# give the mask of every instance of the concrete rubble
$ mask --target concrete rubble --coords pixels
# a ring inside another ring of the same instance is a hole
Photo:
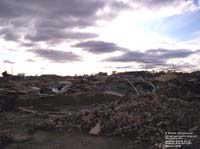
[[[164,139],[164,132],[191,131],[198,135],[200,135],[200,80],[200,72],[186,73],[175,73],[177,72],[165,73],[134,72],[132,73],[122,73],[111,75],[106,77],[86,76],[67,77],[53,76],[27,77],[16,77],[5,74],[0,80],[0,147],[4,146],[18,140],[28,141],[33,133],[39,130],[64,132],[69,133],[71,132],[84,133],[92,135],[129,137],[133,138],[133,142],[148,142],[150,146],[156,148],[156,144],[162,144]],[[17,139],[11,129],[14,124],[19,124],[18,126],[26,129],[29,135],[24,139]]]

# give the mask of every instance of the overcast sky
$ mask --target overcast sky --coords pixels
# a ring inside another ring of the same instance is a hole
[[[0,0],[0,72],[7,70],[10,74],[11,62],[13,62],[14,74],[23,73],[30,75],[45,73],[64,75],[85,74],[89,74],[104,71],[110,72],[115,71],[127,71],[147,69],[160,69],[165,70],[170,69],[174,69],[186,71],[192,71],[200,69],[200,0]]]

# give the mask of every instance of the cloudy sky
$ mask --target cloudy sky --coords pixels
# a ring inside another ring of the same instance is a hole
[[[13,61],[14,74],[23,72],[30,75],[45,73],[64,75],[84,74],[89,74],[104,71],[110,72],[115,71],[127,71],[149,69],[161,70],[174,69],[188,71],[200,70],[200,0],[0,0],[0,72],[6,70],[11,73],[11,64]]]

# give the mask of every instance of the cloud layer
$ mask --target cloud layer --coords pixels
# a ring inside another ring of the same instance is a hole
[[[96,15],[96,12],[101,9],[106,5],[105,1],[83,0],[85,1],[73,0],[74,1],[68,0],[36,0],[32,1],[20,0],[17,1],[13,0],[1,0],[0,3],[0,36],[8,41],[13,41],[18,42],[19,39],[24,38],[24,40],[28,40],[32,42],[45,41],[43,42],[54,41],[58,41],[73,40],[77,39],[78,40],[92,38],[97,37],[96,33],[92,33],[72,31],[72,29],[79,28],[83,28],[95,25],[95,22],[99,19]]]
[[[167,66],[167,61],[173,59],[186,58],[191,55],[197,53],[199,53],[199,50],[193,51],[186,49],[168,50],[170,49],[151,49],[144,52],[132,51],[127,52],[120,56],[114,57],[109,58],[104,61],[115,62],[134,62],[144,64],[149,67],[152,68],[158,66]]]
[[[76,47],[81,48],[85,51],[95,54],[102,54],[109,53],[117,51],[127,51],[127,49],[120,47],[115,44],[110,42],[98,41],[87,41],[85,42],[81,42],[74,45],[71,47]]]
[[[118,45],[123,45],[126,47],[132,48],[136,42],[137,37],[142,40],[137,44],[144,44],[148,40],[144,38],[140,37],[139,32],[134,35],[133,44],[131,36],[133,35],[129,35],[129,28],[124,25],[122,27],[113,20],[122,12],[128,10],[127,12],[136,13],[135,17],[132,21],[134,25],[129,26],[137,28],[138,21],[137,23],[137,14],[141,15],[138,20],[146,17],[157,14],[166,17],[172,15],[176,16],[176,15],[195,10],[197,7],[193,0],[0,0],[0,39],[4,39],[11,48],[9,49],[16,49],[16,52],[21,49],[26,55],[27,52],[32,53],[37,57],[55,63],[64,63],[81,61],[82,57],[72,52],[75,48],[79,48],[87,52],[94,54],[94,59],[100,57],[108,56],[98,54],[107,54],[118,51],[123,52],[122,56],[112,57],[105,60],[107,62],[135,62],[139,64],[145,64],[152,68],[156,66],[168,66],[167,61],[174,59],[186,58],[196,53],[196,52],[189,50],[191,48],[173,50],[160,48],[161,49],[151,49],[144,52],[139,51],[130,51],[126,48],[121,47]],[[108,31],[107,35],[112,35],[113,31],[119,36],[121,40],[115,39],[111,36],[107,38],[105,26],[101,27],[101,21],[107,25],[112,25]],[[71,52],[67,52],[59,48],[66,46],[67,47],[71,45]],[[129,40],[131,45],[126,45],[120,41]],[[26,62],[33,62],[38,60],[34,58],[32,59],[25,59]],[[129,23],[129,18],[125,17],[123,24]],[[138,29],[144,30],[140,25]],[[118,67],[118,69],[122,69],[126,67]],[[143,25],[149,25],[147,18],[147,23]],[[124,16],[124,12],[119,18]],[[4,61],[4,63],[9,63],[9,61]],[[14,42],[16,44],[10,43],[10,41]],[[120,30],[118,33],[118,27]]]
[[[35,54],[37,58],[38,57],[39,57],[50,61],[54,63],[65,63],[79,61],[81,60],[81,57],[71,52],[67,52],[58,50],[48,49],[32,49],[28,51],[31,52]]]
[[[58,30],[52,29],[38,29],[36,33],[34,34],[25,36],[26,39],[33,42],[40,42],[40,41],[52,43],[56,43],[58,44],[59,42],[71,40],[78,40],[92,38],[97,37],[97,34],[91,33],[76,32],[68,31],[57,29]]]
[[[138,1],[133,0],[129,0],[128,6],[129,5],[131,5],[133,9],[134,8],[138,10],[139,9],[143,9],[143,8],[155,11],[158,11],[162,9],[170,9],[169,11],[174,9],[177,12],[181,13],[191,11],[197,9],[198,7],[199,6],[195,5],[194,0],[136,0]]]
[[[14,63],[9,60],[4,60],[3,63],[10,63],[8,64]]]
[[[195,6],[192,0],[140,0],[136,1],[134,0],[130,0],[126,2],[113,0],[86,0],[82,1],[78,0],[34,0],[30,1],[24,0],[0,0],[0,36],[8,41],[13,41],[18,42],[22,39],[31,42],[39,42],[41,41],[49,43],[53,42],[58,44],[64,41],[79,40],[94,38],[98,36],[98,35],[94,33],[73,31],[76,29],[83,29],[92,26],[96,26],[96,22],[100,20],[105,20],[109,15],[109,21],[117,15],[120,11],[127,10],[140,10],[144,8],[156,10],[156,11],[164,7],[169,6],[173,8],[179,7],[183,5],[185,10],[186,8],[191,9],[187,6]],[[107,8],[110,11],[106,11]]]

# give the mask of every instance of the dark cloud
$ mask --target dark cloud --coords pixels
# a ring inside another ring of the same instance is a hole
[[[170,70],[183,71],[191,68],[195,68],[196,66],[196,65],[189,63],[182,62],[181,64],[177,63],[179,64],[167,63],[161,63],[159,64],[147,63],[139,66],[142,68],[145,69],[155,69],[159,68],[161,70]]]
[[[52,62],[57,63],[64,63],[71,62],[80,61],[81,59],[81,57],[80,56],[75,54],[72,52],[68,52],[56,50],[48,49],[30,49],[32,50],[28,50],[28,51],[33,53],[38,57],[49,60]]]
[[[40,45],[35,44],[37,43],[31,42],[23,42],[18,46],[22,47],[31,48],[39,46]]]
[[[10,60],[4,60],[3,63],[10,63]]]
[[[23,38],[32,42],[39,41],[49,42],[54,40],[59,41],[66,40],[79,40],[93,38],[97,37],[97,35],[93,33],[87,33],[71,31],[76,28],[80,28],[80,29],[95,25],[97,20],[102,19],[97,16],[96,13],[103,8],[107,4],[105,0],[95,1],[97,0],[85,0],[83,1],[77,0],[20,0],[0,0],[0,28],[5,29],[4,33],[1,33],[1,36],[6,40],[20,42],[17,40],[21,37],[25,37]]]
[[[144,62],[145,54],[141,52],[134,51],[130,51],[123,54],[124,55],[109,58],[104,61],[119,62]]]
[[[13,3],[12,1],[8,0],[1,0],[0,3],[0,18],[7,18],[5,19],[9,18],[13,18],[18,17],[22,14],[24,13],[22,12],[26,9],[25,8],[21,9],[23,8],[18,5],[16,4],[18,3]],[[27,14],[26,12],[25,14]]]
[[[28,59],[25,61],[30,62],[34,62],[36,61],[32,59]]]
[[[10,33],[6,33],[8,34],[3,35],[3,38],[8,41],[17,41],[19,37],[20,36],[15,35],[17,34]]]
[[[6,40],[7,41],[19,41],[17,40],[21,37],[11,28],[6,27],[0,30],[0,36]]]
[[[111,69],[130,69],[135,67],[130,65],[128,66],[105,66],[102,68]]]
[[[46,42],[53,41],[60,42],[63,40],[81,40],[85,39],[94,38],[98,36],[93,33],[73,32],[72,30],[77,28],[82,29],[91,26],[95,26],[97,21],[101,20],[105,20],[108,16],[112,16],[108,19],[114,18],[122,10],[131,8],[128,4],[121,1],[107,0],[52,0],[0,0],[0,27],[5,28],[9,27],[7,33],[4,33],[4,39],[18,42],[18,38],[24,37],[25,40],[29,40],[31,42],[41,41]],[[97,15],[97,12],[102,11],[106,7],[110,7],[111,12],[103,12],[101,16]]]
[[[101,8],[105,5],[105,1],[87,0],[82,1],[78,0],[41,0],[27,0],[1,0],[0,3],[0,17],[5,18],[12,18],[28,16],[38,16],[51,18],[58,17],[64,17],[62,16],[69,17],[77,17],[86,18],[90,16],[93,16],[97,10]]]
[[[126,3],[122,1],[118,1],[112,0],[114,1],[110,1],[109,6],[112,10],[111,13],[118,13],[118,11],[126,10],[130,10],[133,9],[130,5],[130,3],[126,2]]]
[[[55,21],[55,20],[50,18],[46,18],[38,19],[36,23],[35,21],[35,27],[38,28],[48,28],[53,29],[55,28],[60,29],[75,28],[79,27],[77,28],[84,28],[88,26],[92,26],[95,25],[95,21],[93,19],[89,20],[91,19],[84,19],[82,18],[78,19],[74,18],[70,18],[62,17],[64,18],[60,18],[59,21]]]
[[[97,37],[97,35],[93,33],[74,32],[73,29],[77,28],[82,29],[91,26],[95,26],[98,20],[103,20],[110,16],[109,19],[114,18],[120,11],[124,10],[131,9],[130,2],[126,3],[121,1],[109,0],[110,1],[102,0],[85,0],[83,1],[77,0],[18,0],[0,0],[0,27],[5,28],[4,33],[1,33],[1,36],[6,40],[20,42],[18,41],[22,36],[26,40],[33,42],[43,41],[44,42],[50,43],[53,41],[58,44],[63,41],[74,40],[83,40]],[[130,1],[141,6],[151,7],[155,6],[168,5],[180,2],[181,0],[141,0],[137,1]],[[111,12],[104,12],[99,17],[96,12],[102,11],[106,7],[110,7]],[[9,26],[9,28],[6,27]]]
[[[157,8],[162,6],[173,5],[177,5],[184,1],[182,0],[131,0],[127,3],[121,1],[111,0],[0,0],[0,28],[3,28],[0,32],[1,37],[8,41],[14,41],[25,47],[33,47],[32,43],[39,42],[41,41],[47,43],[47,45],[56,44],[66,41],[78,40],[80,43],[74,46],[79,46],[85,50],[97,54],[102,53],[106,53],[115,51],[124,50],[124,49],[115,45],[111,43],[102,42],[96,41],[96,46],[92,47],[94,43],[91,42],[86,44],[92,44],[92,46],[88,45],[89,46],[82,47],[81,40],[90,40],[97,37],[98,35],[94,33],[84,32],[78,32],[76,29],[82,30],[88,27],[97,25],[96,22],[100,20],[114,19],[122,10],[132,9],[139,9],[142,7]],[[103,11],[105,7],[109,7],[112,12],[105,12]],[[24,44],[20,39],[23,38],[26,42],[30,42],[30,44]],[[132,7],[131,2],[136,4],[139,7],[135,8]],[[97,15],[100,11],[104,12],[100,15]]]
[[[186,1],[184,0],[130,0],[130,1],[125,3],[125,2],[113,0],[83,0],[85,1],[77,0],[16,0],[1,0],[0,3],[0,18],[6,18],[35,17],[40,17],[50,19],[55,19],[60,21],[60,19],[79,20],[83,21],[86,20],[90,20],[89,23],[92,19],[95,20],[96,18],[96,13],[97,11],[102,9],[106,6],[112,7],[110,8],[119,10],[126,9],[130,8],[130,3],[134,3],[143,6],[151,8],[157,8],[163,6],[163,7],[169,5],[178,5]],[[191,1],[193,0],[188,0]],[[51,21],[54,22],[56,21]]]
[[[127,49],[120,47],[115,44],[110,42],[98,41],[87,41],[85,42],[81,42],[74,45],[72,47],[82,48],[85,51],[90,52],[96,54],[102,54],[109,53],[117,51],[127,51]]]
[[[197,51],[193,51],[185,49],[172,50],[164,49],[151,49],[144,52],[131,51],[127,52],[120,56],[114,57],[109,58],[104,61],[119,62],[134,62],[138,63],[145,64],[145,66],[147,66],[151,68],[157,66],[161,66],[163,67],[167,65],[167,61],[171,59],[174,59],[185,58],[189,56],[198,52],[198,49]]]
[[[97,37],[97,34],[91,33],[76,32],[70,31],[66,31],[58,29],[57,30],[53,29],[48,29],[48,28],[46,29],[38,29],[34,35],[34,33],[32,34],[27,35],[25,38],[26,39],[33,42],[45,41],[46,42],[59,42],[67,40],[73,40],[78,39],[76,40],[85,39]]]
[[[121,69],[129,69],[134,67],[132,66],[118,66],[120,67],[116,67],[114,68]]]
[[[15,63],[9,60],[4,60],[3,63],[8,63],[10,64]]]
[[[154,55],[159,56],[160,59],[166,59],[179,58],[183,58],[187,57],[192,54],[197,53],[190,50],[184,49],[175,50],[159,49],[152,49],[147,51],[146,52],[146,53],[153,56]]]

